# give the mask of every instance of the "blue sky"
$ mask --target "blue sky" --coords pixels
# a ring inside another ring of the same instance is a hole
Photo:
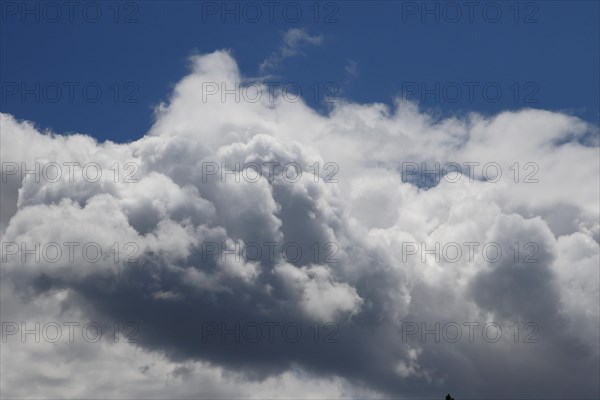
[[[503,14],[494,23],[496,9],[489,6],[484,14],[482,3],[473,10],[471,22],[464,2],[457,2],[461,16],[459,22],[453,23],[455,9],[438,9],[439,23],[434,14],[422,15],[423,7],[441,7],[439,3],[395,2],[391,1],[319,3],[319,21],[315,22],[313,2],[301,2],[302,15],[297,22],[286,20],[280,8],[275,8],[273,21],[269,21],[267,9],[263,7],[260,21],[253,23],[241,16],[239,24],[230,14],[225,22],[210,7],[222,7],[220,2],[162,1],[120,2],[117,24],[112,2],[101,2],[102,15],[95,24],[83,19],[81,9],[75,9],[72,23],[64,7],[59,21],[52,24],[54,10],[39,11],[40,23],[34,14],[24,16],[3,4],[1,35],[2,56],[0,61],[2,86],[1,110],[59,132],[84,132],[97,138],[123,142],[141,137],[152,123],[153,107],[167,99],[174,84],[188,72],[188,57],[195,52],[204,53],[230,48],[244,76],[253,77],[261,75],[258,66],[279,47],[284,32],[291,28],[300,28],[323,39],[320,44],[303,47],[301,55],[287,59],[268,72],[279,82],[297,82],[308,102],[325,113],[326,107],[321,100],[315,105],[314,90],[330,83],[336,94],[352,101],[392,103],[394,96],[404,96],[442,114],[476,111],[487,114],[529,106],[566,112],[594,122],[598,121],[599,97],[599,4],[592,1],[496,2]],[[22,86],[34,89],[37,82],[48,91],[37,104],[34,95],[21,96]],[[85,100],[82,89],[88,83],[91,98],[96,84],[102,88],[102,96],[94,104]],[[56,82],[63,92],[55,103],[48,102]],[[71,100],[64,82],[77,82]],[[437,81],[439,100],[421,89],[434,89]],[[465,82],[474,82],[471,99]],[[502,97],[494,102],[496,87],[502,91]],[[346,71],[353,63],[356,72]]]

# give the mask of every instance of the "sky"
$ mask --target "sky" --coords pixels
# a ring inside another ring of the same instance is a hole
[[[1,110],[60,132],[84,132],[98,138],[121,142],[139,138],[150,128],[155,107],[167,98],[172,87],[187,70],[187,59],[191,54],[230,49],[238,61],[244,77],[273,75],[276,82],[298,83],[305,98],[323,107],[322,93],[363,103],[380,102],[390,104],[399,96],[418,101],[442,114],[477,112],[495,113],[501,110],[534,107],[567,112],[592,122],[598,122],[599,96],[598,18],[600,11],[597,1],[564,1],[475,3],[455,2],[448,6],[440,2],[373,1],[323,2],[317,7],[310,1],[257,7],[234,2],[223,6],[221,2],[177,1],[174,6],[168,2],[151,0],[114,5],[102,1],[98,18],[96,7],[73,6],[54,9],[33,1],[29,7],[12,7],[13,2],[5,2],[1,29],[3,95],[0,102]],[[306,46],[301,57],[285,61],[269,71],[260,71],[259,66],[278,46],[284,32],[291,28],[304,29],[310,35],[323,37],[319,46]],[[34,90],[37,81],[42,89],[51,85],[39,99],[25,94],[27,89]],[[96,96],[96,85],[100,86],[103,94]],[[58,84],[62,93],[58,94],[52,84]]]
[[[594,399],[600,397],[600,99],[600,6],[596,1],[424,2],[215,2],[211,1],[25,2],[0,2],[0,251],[0,398],[223,399],[442,399],[448,394],[457,399]]]

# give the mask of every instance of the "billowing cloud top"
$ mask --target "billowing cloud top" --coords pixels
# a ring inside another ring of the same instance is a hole
[[[176,396],[206,394],[194,382],[210,382],[217,369],[238,385],[228,390],[204,386],[214,396],[297,396],[306,381],[316,382],[314,396],[437,396],[448,387],[465,397],[597,397],[599,365],[598,324],[599,206],[597,128],[567,114],[531,109],[504,112],[491,118],[476,114],[438,120],[405,101],[393,106],[339,102],[324,116],[300,101],[264,95],[254,101],[206,93],[223,84],[230,89],[245,81],[228,51],[193,57],[193,71],[176,85],[169,103],[157,107],[155,124],[143,138],[127,144],[101,143],[83,134],[64,136],[38,131],[33,124],[2,114],[2,287],[3,321],[33,321],[46,311],[98,321],[133,321],[139,326],[138,343],[122,351],[136,354],[124,361],[108,350],[94,356],[131,395],[148,396],[147,388],[168,375],[181,381]],[[208,327],[235,326],[235,322],[279,326],[294,323],[308,332],[295,342],[202,341]],[[3,374],[3,392],[13,395],[53,395],[68,377],[86,373],[75,366],[89,358],[89,348],[73,356],[49,348],[43,355],[71,360],[56,364],[59,376],[32,387],[22,383],[28,374]],[[434,335],[408,334],[406,328],[461,325],[463,336],[469,336],[466,323],[493,321],[503,328],[500,340],[434,340]],[[92,263],[77,249],[71,261],[64,255],[56,262],[25,256],[6,243],[24,244],[27,250],[50,243],[96,243],[108,256]],[[452,263],[446,253],[439,262],[409,253],[407,243],[432,249],[438,244],[493,243],[505,254],[494,263],[478,247],[472,260],[463,257]],[[462,174],[425,185],[413,168],[435,168],[435,163],[463,166]],[[48,167],[40,179],[14,172],[14,166],[57,165],[63,174],[56,180]],[[535,327],[536,341],[514,340],[514,322]],[[290,258],[277,249],[270,254],[265,243],[292,244],[303,253]],[[313,343],[314,323],[336,334],[332,343]],[[24,356],[5,350],[3,368],[28,362]],[[504,176],[491,181],[483,165],[498,165]],[[97,387],[71,387],[70,396],[91,395]],[[42,361],[30,369],[31,376],[49,376]],[[238,254],[251,243],[259,245],[260,255]],[[82,179],[82,172],[94,175],[99,164],[102,179]],[[221,175],[238,163],[246,170]],[[534,249],[535,259],[526,260],[527,244]],[[113,256],[115,242],[122,252],[118,261]],[[131,249],[136,262],[124,260]],[[136,371],[121,372],[124,364]],[[523,254],[515,257],[515,243]]]

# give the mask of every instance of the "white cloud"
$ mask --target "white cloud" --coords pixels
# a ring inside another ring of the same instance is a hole
[[[598,135],[597,128],[567,114],[533,109],[437,120],[400,100],[392,109],[382,104],[338,103],[328,115],[319,114],[303,103],[263,97],[259,102],[222,102],[219,95],[203,99],[202,82],[244,82],[236,63],[226,51],[193,57],[193,71],[178,83],[169,102],[156,109],[156,121],[146,136],[129,144],[99,143],[85,135],[64,136],[38,132],[32,124],[1,113],[3,170],[8,163],[95,162],[101,166],[103,179],[94,183],[81,178],[51,182],[10,175],[2,185],[2,242],[33,243],[97,242],[108,255],[114,242],[137,244],[139,263],[131,265],[108,257],[91,264],[76,252],[76,262],[36,263],[30,255],[23,264],[20,253],[10,255],[2,266],[2,318],[32,321],[67,312],[79,319],[125,320],[133,318],[140,322],[140,343],[136,346],[100,344],[93,349],[46,345],[1,353],[3,366],[10,364],[13,371],[2,375],[3,394],[11,396],[77,397],[91,392],[103,396],[104,383],[115,379],[127,397],[161,396],[174,388],[173,397],[203,394],[216,397],[306,396],[331,397],[356,396],[363,388],[370,394],[421,396],[455,387],[468,398],[492,392],[501,397],[527,397],[566,393],[573,397],[597,396],[599,223],[598,149],[577,141],[587,135]],[[261,347],[207,346],[196,341],[201,321],[295,321],[308,325],[325,321],[338,323],[339,343],[319,347],[306,341]],[[460,342],[401,341],[403,322],[441,323],[491,320],[503,324],[503,336],[497,344]],[[454,183],[444,179],[429,189],[402,180],[402,165],[406,163],[499,163],[504,174],[498,183],[484,182],[481,167]],[[506,256],[497,263],[486,262],[480,250],[473,260],[422,262],[419,255],[403,260],[403,243],[461,243],[474,241],[498,243]],[[304,174],[295,184],[283,179],[279,170],[273,182],[250,183],[229,173],[226,183],[204,177],[202,167],[208,163],[298,163]],[[281,253],[237,263],[206,251],[206,243],[294,242],[306,251],[295,261],[285,260]],[[540,343],[514,343],[510,326],[514,321],[538,323]],[[113,182],[113,163],[139,165],[136,183]],[[536,243],[536,263],[513,262],[513,243]],[[286,55],[302,44],[320,41],[296,32],[286,39]],[[324,182],[326,162],[337,164],[336,184]],[[335,263],[323,260],[326,243],[336,243]],[[310,173],[316,162],[321,167],[318,183]],[[537,183],[524,183],[523,178],[534,170]],[[313,258],[315,242],[323,247],[318,260]],[[44,361],[29,368],[38,353]],[[53,296],[54,310],[43,302]],[[512,174],[518,161],[519,181]]]
[[[351,59],[347,59],[346,62],[347,62],[344,68],[346,73],[348,74],[350,78],[354,78],[358,77],[359,72],[358,71],[358,67],[357,62]]]
[[[319,35],[311,35],[301,28],[289,28],[283,35],[282,43],[278,50],[274,52],[270,55],[260,64],[259,69],[261,73],[274,69],[280,66],[285,59],[301,55],[304,55],[302,48],[309,45],[320,45],[323,41],[323,37]]]

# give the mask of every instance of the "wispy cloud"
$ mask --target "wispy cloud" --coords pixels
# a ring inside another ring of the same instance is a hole
[[[346,59],[347,62],[345,66],[345,71],[349,76],[350,78],[354,78],[358,77],[359,72],[358,71],[357,62],[351,59]]]
[[[304,55],[301,48],[311,45],[320,45],[323,41],[323,36],[318,35],[312,36],[305,31],[307,30],[300,28],[292,28],[284,33],[282,43],[278,49],[270,55],[260,64],[259,69],[261,73],[278,67],[285,59],[300,55]]]

